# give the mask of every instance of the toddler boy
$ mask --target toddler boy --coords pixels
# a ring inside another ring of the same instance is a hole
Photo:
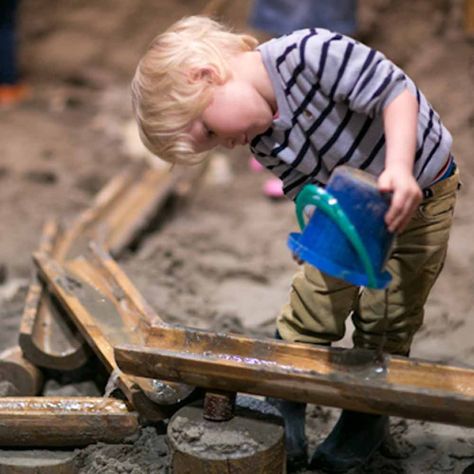
[[[388,290],[388,320],[385,350],[393,354],[408,355],[413,336],[422,324],[425,301],[444,263],[459,179],[451,148],[452,138],[425,97],[408,76],[380,53],[353,39],[325,29],[303,29],[259,45],[251,36],[231,32],[219,23],[204,17],[190,17],[179,21],[155,39],[139,63],[132,85],[133,104],[141,136],[146,146],[161,158],[173,162],[191,164],[203,158],[201,154],[217,146],[249,145],[256,158],[282,181],[285,195],[293,200],[306,183],[315,183],[324,186],[334,168],[343,164],[364,170],[377,177],[380,191],[392,193],[391,205],[385,218],[389,230],[398,234],[387,268],[393,277]],[[353,342],[356,347],[376,349],[383,337],[384,293],[366,288],[360,289],[306,265],[294,277],[290,298],[277,320],[277,337],[294,342],[329,344],[344,337],[346,319],[351,314],[355,327]],[[312,456],[311,467],[341,472],[364,463],[381,443],[388,429],[388,417],[343,411],[333,431]],[[302,463],[306,462],[306,444],[304,436],[304,404],[280,401],[279,405],[286,423],[289,460]]]

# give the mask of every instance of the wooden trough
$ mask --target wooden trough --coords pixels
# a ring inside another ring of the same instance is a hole
[[[179,170],[173,173],[166,169],[154,169],[144,163],[138,163],[130,166],[113,178],[108,185],[99,192],[91,207],[86,210],[66,229],[62,230],[52,221],[46,225],[40,245],[39,251],[49,254],[59,261],[64,261],[77,257],[86,251],[89,241],[94,240],[99,242],[113,254],[117,255],[135,240],[139,232],[144,229],[151,219],[157,216],[173,193],[186,194],[203,171],[201,167],[190,171]],[[26,357],[40,367],[62,370],[73,370],[83,365],[91,354],[81,334],[74,325],[70,324],[59,307],[53,303],[34,273],[27,297],[21,325],[19,343]]]
[[[19,344],[26,358],[40,367],[62,370],[73,370],[83,365],[91,355],[84,340],[77,329],[64,315],[62,309],[52,301],[50,294],[46,291],[37,276],[33,270],[21,321],[19,339]],[[59,243],[62,231],[56,221],[50,220],[44,226],[38,251],[57,256]]]
[[[48,287],[59,301],[89,345],[114,378],[117,386],[144,419],[157,421],[168,417],[175,409],[174,405],[181,402],[192,393],[194,387],[174,382],[164,383],[159,380],[131,376],[121,373],[114,360],[113,345],[125,343],[144,344],[150,325],[162,323],[159,317],[155,315],[112,258],[103,250],[93,245],[91,251],[85,255],[60,264],[43,254],[35,254],[34,259],[39,268],[41,277],[46,281]]]
[[[474,427],[474,370],[401,357],[386,356],[383,364],[376,362],[375,352],[320,347],[297,343],[287,343],[271,339],[259,339],[227,334],[221,334],[179,327],[151,327],[146,345],[120,345],[115,348],[115,357],[118,365],[124,372],[138,376],[180,381],[206,388],[243,392],[307,402],[365,412],[379,413],[417,419]]]
[[[168,325],[155,315],[112,258],[96,247],[91,256],[72,260],[62,264],[42,254],[34,254],[41,275],[94,350],[111,372],[118,373],[118,385],[138,411],[147,418],[160,419],[169,414],[158,393],[154,404],[149,405],[155,387],[148,377],[161,387],[167,387],[162,393],[172,393],[171,401],[176,404],[191,393],[191,385],[205,388],[270,396],[350,409],[474,427],[474,370],[401,357],[386,356],[382,366],[371,351],[319,347],[305,344],[292,344],[272,339],[260,339],[224,334],[220,334]],[[165,384],[162,380],[181,382],[177,385]]]

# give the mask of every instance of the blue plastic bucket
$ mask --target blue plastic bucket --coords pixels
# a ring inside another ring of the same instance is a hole
[[[302,233],[290,233],[288,240],[288,245],[292,252],[302,260],[314,266],[323,272],[346,281],[354,285],[380,289],[385,288],[391,280],[391,274],[383,269],[389,256],[395,234],[389,232],[385,224],[384,217],[390,205],[390,195],[378,191],[376,178],[366,172],[345,166],[340,166],[333,171],[325,190],[314,185],[306,185],[296,198],[296,210]],[[308,223],[304,223],[304,208],[308,205],[315,205],[316,209]]]

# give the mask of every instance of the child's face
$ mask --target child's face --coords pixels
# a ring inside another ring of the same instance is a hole
[[[211,102],[199,117],[190,124],[189,130],[196,152],[201,152],[209,150],[219,145],[232,148],[236,145],[246,145],[256,136],[267,130],[271,125],[273,118],[273,112],[270,105],[250,82],[232,78],[223,84],[213,86]]]

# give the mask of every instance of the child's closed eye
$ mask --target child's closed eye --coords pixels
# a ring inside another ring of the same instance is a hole
[[[203,124],[205,134],[208,139],[212,138],[216,135],[214,131],[213,131],[205,124]]]

